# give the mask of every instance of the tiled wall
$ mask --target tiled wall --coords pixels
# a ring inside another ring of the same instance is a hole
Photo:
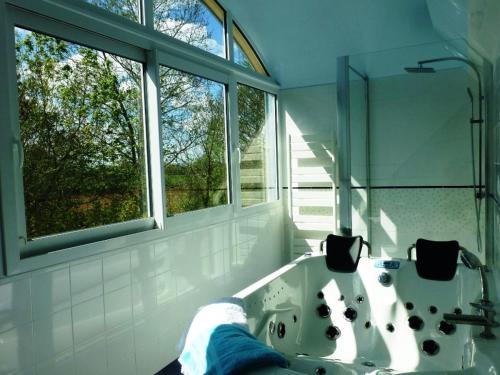
[[[290,225],[292,240],[291,250],[293,260],[307,252],[320,250],[320,243],[328,234],[332,232],[335,225],[336,216],[335,191],[335,181],[336,167],[333,156],[333,141],[326,136],[316,134],[312,136],[305,135],[290,137],[289,146],[290,150],[291,196],[291,219],[294,223]]]
[[[477,249],[476,234],[476,227],[473,191],[469,188],[426,188],[408,189],[372,189],[371,194],[372,201],[371,213],[372,244],[376,244],[373,255],[406,258],[408,246],[415,243],[418,238],[423,238],[435,240],[457,240],[462,246],[473,251]],[[483,220],[480,224],[484,248],[484,215],[482,215]],[[484,250],[479,255],[484,261]]]
[[[478,250],[473,188],[466,188],[473,185],[469,119],[471,115],[471,109],[466,90],[474,81],[465,69],[450,69],[441,71],[433,75],[402,75],[373,80],[370,85],[371,111],[371,181],[372,185],[370,221],[372,232],[371,244],[376,255],[406,257],[407,248],[419,238],[435,240],[456,240],[472,251]],[[485,205],[482,201],[481,219],[482,251],[479,256],[484,259],[484,229]]]
[[[285,177],[282,182],[288,189],[290,207],[288,213],[285,217],[288,237],[288,247],[292,260],[307,251],[319,251],[319,242],[335,230],[336,218],[335,185],[334,181],[336,170],[334,154],[334,149],[336,126],[336,85],[327,85],[289,89],[281,91],[280,98],[282,117],[286,127],[286,146],[289,157],[289,167],[287,171],[290,175]]]
[[[190,320],[198,307],[214,299],[232,294],[281,266],[283,261],[282,209],[278,208],[272,211],[246,217],[131,248],[0,280],[0,374],[74,375],[129,374],[146,375],[153,374],[177,357],[179,341]]]

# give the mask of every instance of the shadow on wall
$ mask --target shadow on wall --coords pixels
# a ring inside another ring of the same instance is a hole
[[[291,184],[288,191],[291,196],[292,205],[289,217],[285,217],[292,238],[290,251],[293,259],[307,251],[318,251],[320,241],[324,239],[328,233],[333,232],[336,226],[336,217],[335,180],[336,168],[334,156],[334,148],[336,129],[336,84],[282,90],[281,100],[290,152],[290,167],[289,174]]]
[[[320,243],[328,234],[335,231],[336,223],[336,193],[335,174],[336,167],[335,163],[333,139],[329,140],[325,135],[312,135],[290,136],[290,165],[291,185],[290,189],[291,199],[291,222],[289,226],[292,231],[293,238],[292,245],[292,252],[295,256],[300,255],[307,251],[318,251]]]

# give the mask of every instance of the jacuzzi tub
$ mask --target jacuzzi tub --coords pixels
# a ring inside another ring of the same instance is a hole
[[[480,314],[468,304],[479,299],[480,291],[478,272],[459,265],[453,281],[433,281],[422,279],[417,275],[414,263],[399,259],[386,260],[362,258],[356,273],[336,273],[327,269],[324,256],[312,255],[302,257],[240,292],[235,296],[245,300],[250,329],[255,336],[284,354],[289,360],[291,369],[282,371],[289,374],[390,374],[417,373],[497,374],[500,362],[500,339],[488,340],[477,338],[483,328],[466,325],[449,326],[443,322],[443,313]],[[390,285],[382,285],[378,277],[385,272],[391,279]]]

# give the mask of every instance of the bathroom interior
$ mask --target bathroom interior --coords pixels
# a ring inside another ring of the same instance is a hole
[[[250,374],[500,374],[500,327],[500,227],[500,3],[496,0],[272,0],[0,0],[0,255],[0,375],[166,375],[177,374],[199,309],[228,297],[244,302],[248,330],[265,346],[284,356],[287,368],[270,365]],[[346,251],[356,250],[353,269],[345,271],[330,263],[345,239],[352,240]],[[446,253],[451,245],[452,260],[431,253]],[[420,265],[436,277],[424,277]]]

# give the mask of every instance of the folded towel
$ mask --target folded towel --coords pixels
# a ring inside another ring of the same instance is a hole
[[[186,337],[184,348],[179,358],[182,368],[182,373],[186,375],[241,375],[242,373],[268,366],[274,366],[287,367],[287,361],[282,355],[268,347],[258,340],[249,332],[242,299],[230,298],[208,305],[199,310],[192,322]]]

